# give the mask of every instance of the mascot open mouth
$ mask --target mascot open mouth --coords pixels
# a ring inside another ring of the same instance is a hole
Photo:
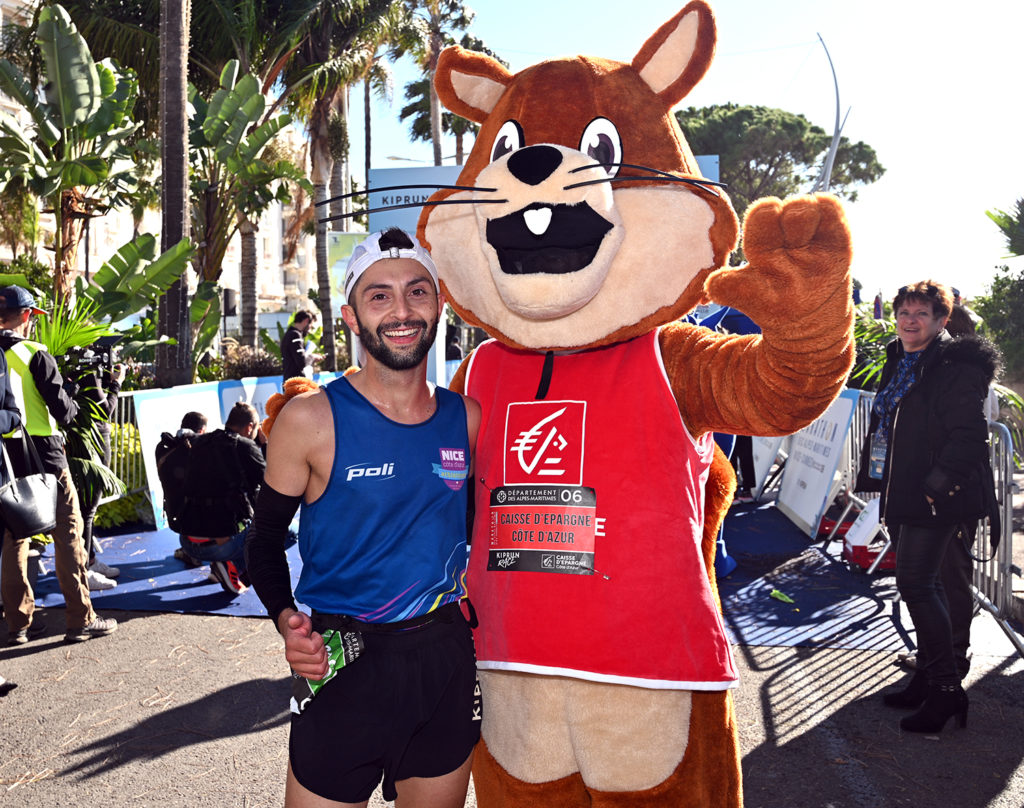
[[[501,269],[505,274],[518,275],[542,273],[564,274],[578,271],[588,266],[594,259],[607,232],[612,229],[612,224],[585,203],[574,205],[557,204],[549,205],[535,203],[517,212],[489,221],[486,226],[486,240],[497,254]]]

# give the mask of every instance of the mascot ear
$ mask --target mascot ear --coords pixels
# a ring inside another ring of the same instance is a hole
[[[477,123],[484,122],[512,79],[512,75],[497,61],[486,55],[466,50],[458,46],[451,46],[442,51],[435,71],[434,86],[443,105],[453,113]]]
[[[643,79],[662,100],[666,109],[670,109],[687,95],[705,74],[713,58],[716,38],[714,19],[709,7],[699,0],[694,0],[650,37],[632,61],[632,65]]]

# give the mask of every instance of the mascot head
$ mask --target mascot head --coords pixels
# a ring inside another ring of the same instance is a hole
[[[725,263],[737,240],[737,218],[722,189],[703,178],[671,110],[705,74],[714,52],[714,20],[706,4],[694,0],[658,30],[628,64],[584,56],[549,60],[512,75],[492,58],[455,47],[443,51],[434,82],[442,103],[455,113],[482,125],[459,182],[473,191],[439,191],[430,200],[457,203],[426,207],[420,219],[418,234],[430,247],[445,291],[460,316],[509,345],[538,350],[594,347],[624,340],[684,315],[702,300],[705,276]]]

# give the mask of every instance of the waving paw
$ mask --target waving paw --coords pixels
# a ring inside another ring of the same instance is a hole
[[[743,246],[748,265],[737,269],[724,269],[710,275],[705,287],[710,299],[742,310],[763,328],[793,322],[795,318],[812,311],[831,299],[845,308],[850,301],[850,236],[844,213],[838,201],[830,195],[817,194],[792,198],[785,201],[774,198],[760,200],[750,208],[745,219]]]

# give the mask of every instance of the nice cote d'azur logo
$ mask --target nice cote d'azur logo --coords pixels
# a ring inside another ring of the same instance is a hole
[[[432,472],[437,475],[452,491],[459,491],[463,486],[468,475],[469,465],[465,448],[441,448],[439,451],[441,463],[432,463]]]

